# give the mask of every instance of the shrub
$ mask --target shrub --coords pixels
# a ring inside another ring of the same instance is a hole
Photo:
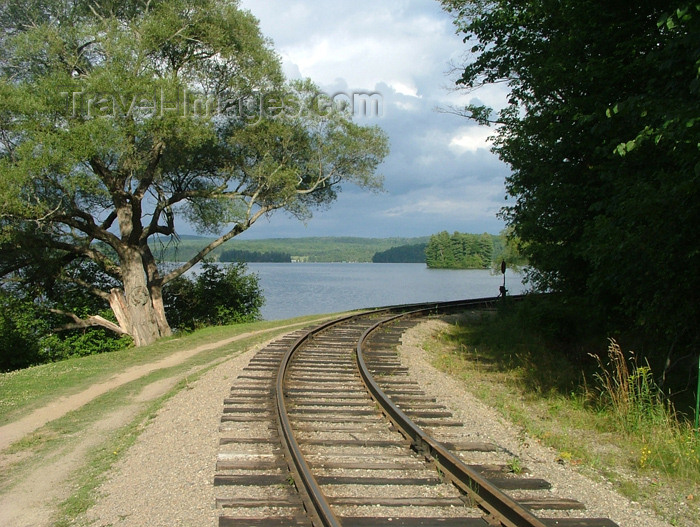
[[[117,335],[102,328],[86,328],[58,331],[54,330],[66,323],[65,317],[49,311],[49,307],[71,312],[79,316],[97,314],[114,321],[113,315],[107,303],[64,284],[53,284],[52,288],[34,290],[30,287],[0,287],[0,371],[10,371],[39,364],[122,349],[131,345],[131,338]],[[166,285],[163,291],[168,320],[174,328],[188,330],[211,325],[220,325],[252,321],[260,319],[260,308],[264,302],[256,275],[245,275],[246,267],[243,263],[223,267],[205,262],[202,272],[191,280],[181,277]],[[84,274],[86,281],[99,279],[87,267],[79,270]]]
[[[54,330],[65,322],[63,317],[50,312],[47,308],[58,305],[45,297],[34,298],[27,291],[5,287],[0,289],[0,371],[10,371],[24,368],[34,365],[62,360],[72,357],[89,355],[118,350],[129,346],[131,342],[130,337],[120,337],[109,331],[99,328],[87,328],[62,331]],[[69,311],[73,303],[72,311],[85,315],[89,314],[86,307],[78,304],[70,294],[66,294],[60,307]],[[106,318],[113,318],[108,308],[98,313]]]
[[[40,363],[54,362],[74,357],[80,357],[115,351],[129,347],[133,343],[130,336],[118,336],[108,330],[100,328],[86,328],[75,330],[49,333],[40,339],[40,348],[39,353]]]
[[[76,286],[71,280],[59,280],[47,270],[36,270],[36,273],[18,273],[4,280],[0,288],[0,302],[2,310],[0,314],[0,370],[9,371],[49,362],[121,349],[130,345],[131,340],[100,328],[60,329],[70,321],[66,316],[58,313],[72,313],[81,318],[96,314],[112,321],[116,320],[107,302]],[[66,276],[107,289],[112,282],[93,263],[75,262],[68,268]]]
[[[48,329],[46,321],[38,316],[37,309],[34,303],[19,296],[8,289],[0,288],[0,371],[9,371],[30,366],[40,362],[40,338]]]
[[[190,330],[201,327],[254,321],[260,319],[260,309],[264,301],[256,275],[245,275],[247,268],[245,264],[219,265],[205,261],[201,272],[191,279],[183,276],[168,283],[163,289],[163,296],[167,317],[172,327],[183,330]]]

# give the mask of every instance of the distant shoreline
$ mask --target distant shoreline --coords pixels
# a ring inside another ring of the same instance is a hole
[[[252,240],[233,239],[212,251],[209,257],[215,261],[224,261],[223,257],[227,251],[239,251],[256,255],[268,253],[288,256],[288,261],[324,263],[338,263],[347,262],[370,263],[375,254],[401,246],[427,243],[430,237],[403,238],[399,237],[383,238],[332,237],[279,238]],[[187,261],[215,238],[210,237],[188,236],[180,236],[177,242],[170,239],[157,239],[152,245],[154,253],[159,260],[165,262]],[[263,261],[256,256],[247,261]],[[279,261],[278,257],[270,261]]]
[[[208,259],[219,262],[270,263],[288,262],[307,263],[404,263],[426,263],[424,251],[432,236],[375,238],[347,237],[331,237],[272,238],[249,240],[232,239],[218,247],[209,254]],[[182,235],[176,241],[170,238],[157,238],[150,245],[159,262],[186,262],[216,238],[211,237]]]

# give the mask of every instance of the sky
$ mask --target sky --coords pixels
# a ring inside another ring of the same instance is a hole
[[[427,236],[441,231],[497,234],[505,225],[496,215],[505,203],[504,181],[510,170],[489,149],[488,137],[494,130],[479,126],[465,118],[439,111],[450,106],[463,106],[477,100],[496,107],[503,106],[504,94],[495,89],[482,89],[473,93],[455,92],[451,65],[465,63],[468,46],[455,31],[451,17],[436,0],[240,0],[241,8],[249,10],[259,20],[262,33],[269,38],[282,61],[288,79],[309,78],[327,94],[372,92],[379,103],[377,107],[368,106],[366,115],[357,119],[358,124],[378,125],[388,134],[391,151],[377,171],[384,177],[384,192],[372,193],[347,184],[328,210],[317,211],[306,224],[281,212],[258,221],[241,238],[301,237],[308,236],[408,237]]]

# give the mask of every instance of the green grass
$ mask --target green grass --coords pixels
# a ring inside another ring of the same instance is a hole
[[[688,422],[678,418],[660,398],[647,365],[641,366],[626,358],[627,378],[614,367],[614,360],[591,361],[586,365],[570,360],[570,349],[553,346],[552,341],[507,314],[472,313],[454,321],[449,330],[424,343],[426,350],[433,353],[435,366],[461,379],[472,392],[522,428],[529,436],[555,449],[561,462],[572,465],[592,476],[611,480],[622,493],[635,500],[644,501],[677,525],[693,525],[700,512],[700,442]],[[602,342],[597,349],[587,344],[572,355],[581,358],[585,349],[602,354],[608,342]],[[616,386],[620,387],[618,394],[612,389]]]

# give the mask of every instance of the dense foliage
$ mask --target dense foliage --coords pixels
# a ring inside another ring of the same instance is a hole
[[[28,280],[47,277],[83,290],[110,304],[115,320],[66,312],[66,318],[85,327],[98,326],[132,337],[138,347],[171,333],[163,304],[162,287],[190,269],[220,245],[250,228],[258,219],[279,209],[306,220],[314,210],[333,202],[342,183],[376,191],[383,183],[375,170],[389,151],[385,135],[379,128],[356,126],[346,107],[335,105],[309,81],[285,82],[278,55],[260,33],[257,20],[234,0],[133,0],[121,1],[7,0],[0,7],[0,278]],[[177,241],[177,231],[184,223],[216,238],[181,265],[162,275],[149,241],[157,236]],[[83,262],[93,262],[101,283],[110,284],[106,289],[75,274]]]
[[[93,312],[109,321],[111,313],[106,302],[101,304],[97,298],[81,295],[80,291],[63,288],[59,290],[53,289],[51,296],[43,293],[36,297],[31,288],[8,286],[0,288],[0,371],[10,371],[38,364],[57,361],[72,357],[89,355],[121,349],[131,344],[131,339],[97,327],[78,327],[74,324],[65,322],[65,309],[75,313]]]
[[[484,269],[492,267],[492,259],[494,252],[494,237],[486,233],[480,235],[455,232],[451,235],[445,231],[432,236],[425,250],[425,260],[429,268],[476,269]]]
[[[530,264],[529,278],[536,290],[559,292],[564,303],[587,302],[589,309],[580,311],[598,316],[610,331],[633,329],[637,335],[643,335],[667,365],[676,362],[672,355],[696,354],[700,339],[700,259],[696,231],[700,221],[700,3],[675,0],[631,3],[596,0],[441,0],[453,13],[474,58],[465,65],[459,84],[468,91],[487,84],[505,83],[509,89],[508,106],[497,114],[475,102],[462,112],[486,124],[497,124],[494,151],[513,168],[506,187],[514,202],[502,211]]]
[[[37,316],[32,302],[28,302],[23,299],[11,294],[0,288],[0,371],[8,371],[25,367],[39,362],[40,348],[39,335],[45,331],[44,322]]]
[[[260,309],[265,302],[256,275],[245,274],[246,266],[241,263],[222,266],[209,262],[205,262],[200,273],[193,277],[180,277],[167,284],[163,291],[165,307],[172,325],[181,330],[190,330],[202,327],[255,321],[260,319]]]
[[[372,258],[372,263],[426,263],[425,250],[428,244],[423,243],[419,244],[410,244],[393,247],[384,251],[376,252]]]

